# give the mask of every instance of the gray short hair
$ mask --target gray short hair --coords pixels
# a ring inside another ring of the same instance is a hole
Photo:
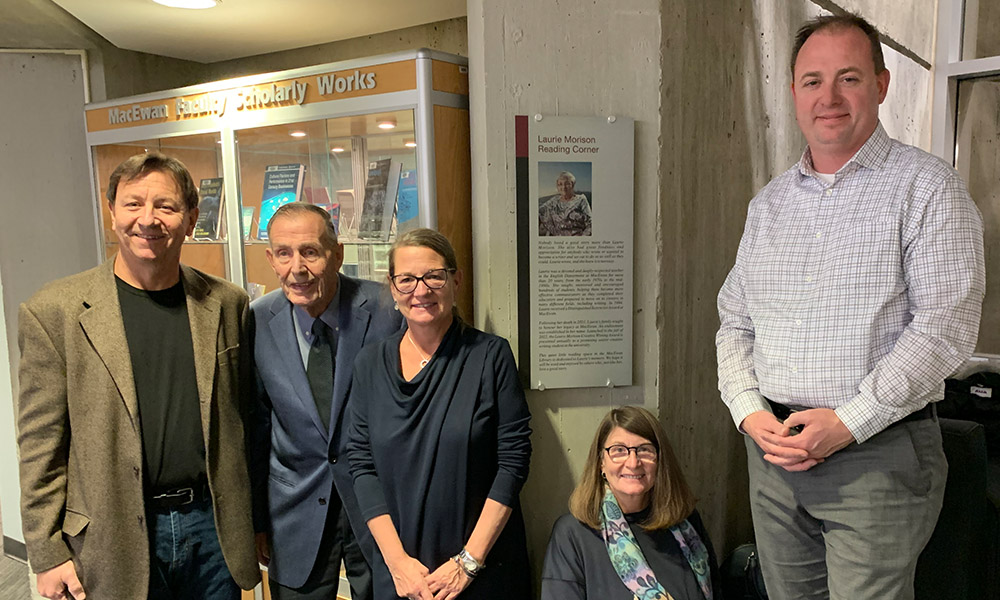
[[[575,187],[576,180],[575,176],[571,172],[567,171],[562,171],[558,176],[556,181],[563,179],[568,179]]]
[[[325,225],[324,232],[321,239],[325,245],[331,248],[335,248],[338,243],[338,237],[329,212],[321,207],[307,202],[297,201],[285,204],[278,208],[269,221],[267,225],[267,234],[269,241],[271,237],[272,224],[279,218],[288,217],[305,214],[313,214],[321,218]]]

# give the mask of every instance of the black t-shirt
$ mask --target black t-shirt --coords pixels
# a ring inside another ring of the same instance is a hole
[[[140,416],[147,487],[154,491],[188,486],[206,477],[205,456],[192,340],[185,296],[182,281],[165,290],[151,291],[134,288],[116,276],[122,314],[132,365]]]

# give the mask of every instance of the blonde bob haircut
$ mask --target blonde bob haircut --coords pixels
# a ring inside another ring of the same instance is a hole
[[[572,515],[582,523],[594,529],[601,529],[601,506],[604,496],[605,482],[602,475],[602,465],[606,441],[613,428],[618,427],[649,440],[658,448],[655,482],[650,492],[650,515],[639,525],[646,530],[656,530],[666,528],[681,522],[691,514],[695,507],[695,499],[681,471],[672,448],[661,425],[653,414],[641,407],[626,406],[613,409],[605,415],[599,425],[588,455],[581,480],[570,497],[569,508]]]

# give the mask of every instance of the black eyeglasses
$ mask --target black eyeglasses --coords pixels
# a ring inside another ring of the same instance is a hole
[[[457,269],[447,268],[429,270],[422,276],[418,276],[410,274],[401,274],[390,277],[392,284],[399,293],[406,294],[412,293],[416,288],[418,284],[421,280],[428,289],[442,289],[447,283],[449,274],[454,273]]]
[[[631,452],[635,453],[637,460],[648,463],[656,462],[658,457],[658,449],[652,444],[642,444],[636,447],[631,447],[620,444],[614,444],[604,449],[612,462],[617,463],[622,463],[627,460]]]

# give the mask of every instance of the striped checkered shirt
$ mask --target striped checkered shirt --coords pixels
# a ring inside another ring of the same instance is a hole
[[[799,163],[770,182],[751,202],[734,266],[718,295],[721,324],[717,339],[720,392],[737,426],[752,412],[769,409],[764,397],[787,405],[832,408],[860,443],[907,415],[943,397],[943,379],[955,371],[975,350],[985,286],[982,219],[959,175],[938,158],[889,138],[880,124],[862,148],[836,174],[832,185],[816,176],[808,148]]]

